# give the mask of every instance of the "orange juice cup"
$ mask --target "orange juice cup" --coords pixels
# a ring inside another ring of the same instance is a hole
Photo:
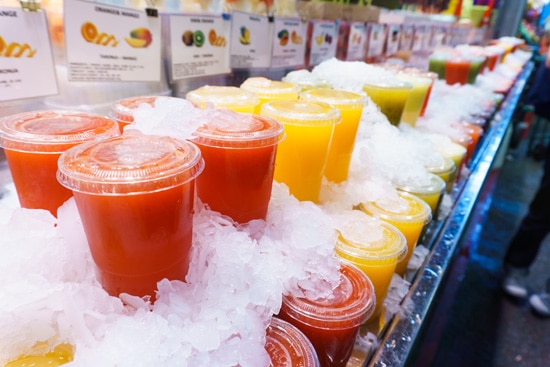
[[[440,203],[446,189],[446,182],[439,176],[433,173],[428,173],[428,181],[421,183],[423,184],[412,183],[397,185],[397,189],[413,195],[423,200],[430,207],[432,218],[436,218]]]
[[[329,152],[327,164],[325,170],[325,176],[328,180],[338,183],[347,180],[352,153],[354,148],[356,135],[359,125],[365,100],[361,95],[355,93],[342,90],[326,89],[314,89],[300,94],[300,99],[308,101],[328,103],[339,110],[342,118],[342,123],[336,125]]]
[[[402,116],[408,97],[412,90],[413,86],[407,82],[397,80],[389,81],[370,82],[364,85],[363,89],[370,99],[379,107],[381,111],[387,118],[390,123],[396,126],[400,123]]]
[[[59,207],[72,196],[72,192],[59,184],[56,178],[58,157],[65,151],[70,148],[87,141],[115,136],[119,134],[117,123],[111,119],[98,115],[76,111],[34,111],[8,116],[0,120],[0,146],[3,147],[20,203],[23,208],[49,210],[55,217]]]
[[[430,172],[436,175],[442,179],[446,184],[446,192],[450,193],[454,184],[456,180],[456,167],[454,162],[451,158],[443,157],[443,159],[437,164],[425,166],[429,173]]]
[[[259,97],[260,103],[255,108],[254,113],[259,114],[263,104],[270,101],[279,100],[297,100],[301,88],[290,83],[279,81],[273,81],[263,77],[250,77],[243,82],[240,86],[241,89],[254,93]]]
[[[136,133],[131,133],[97,142],[85,143],[67,151],[60,157],[58,177],[60,183],[72,190],[97,270],[98,278],[104,289],[113,296],[126,293],[142,297],[150,295],[153,300],[158,281],[167,278],[171,280],[184,280],[188,269],[192,236],[192,218],[195,195],[195,180],[204,167],[199,148],[192,143],[168,137],[153,136]]]
[[[398,262],[406,256],[407,248],[405,237],[395,226],[377,219],[358,210],[354,210],[345,224],[337,228],[339,234],[335,247],[335,251],[339,257],[352,263],[364,272],[373,284],[376,301],[376,305],[372,314],[368,321],[375,319],[379,316]]]
[[[146,104],[151,106],[155,106],[155,101],[159,98],[177,98],[180,100],[182,100],[177,97],[173,97],[145,96],[138,96],[121,99],[116,101],[111,105],[110,115],[114,120],[118,122],[120,131],[121,132],[123,131],[124,127],[130,124],[134,121],[134,113],[137,108],[142,104]]]
[[[65,343],[55,346],[53,350],[48,351],[48,344],[45,342],[34,346],[30,352],[17,358],[7,363],[4,367],[29,367],[33,366],[38,367],[44,366],[51,367],[56,367],[73,361],[74,355],[73,346]]]
[[[431,210],[427,203],[415,196],[405,192],[398,192],[399,200],[387,200],[375,202],[360,203],[360,209],[370,215],[380,219],[393,225],[402,232],[406,240],[408,250],[406,256],[398,262],[395,273],[404,276],[410,258],[426,226],[431,221]]]
[[[200,147],[205,164],[205,169],[197,179],[196,185],[198,197],[212,209],[230,217],[237,222],[244,223],[254,219],[265,219],[271,195],[277,146],[284,136],[283,125],[274,119],[252,114],[242,114],[225,110],[219,110],[212,113],[203,124],[194,134],[192,141]]]
[[[266,331],[266,341],[265,348],[271,358],[271,367],[288,367],[292,366],[315,367],[320,367],[319,361],[315,349],[307,337],[296,327],[288,322],[276,317],[272,317]]]
[[[426,100],[429,88],[434,84],[432,79],[422,75],[403,72],[395,75],[402,80],[408,82],[413,86],[407,98],[400,122],[406,123],[414,127]]]
[[[305,334],[315,348],[321,366],[345,367],[351,355],[361,324],[370,316],[375,304],[375,298],[372,284],[367,276],[359,269],[350,263],[342,261],[340,270],[341,278],[340,283],[334,290],[330,297],[320,298],[313,300],[303,297],[298,297],[291,295],[284,295],[278,317],[292,324]]]
[[[275,164],[274,180],[284,183],[288,186],[291,194],[295,196],[298,200],[318,202],[324,171],[327,163],[328,155],[335,126],[341,121],[341,116],[338,110],[325,103],[304,101],[283,100],[268,102],[262,106],[261,115],[268,116],[282,123],[284,127],[285,139],[279,143]]]
[[[474,154],[478,144],[480,138],[484,132],[481,126],[463,121],[452,124],[452,126],[457,128],[470,136],[472,140],[470,150],[468,154],[467,162],[469,162]]]
[[[259,98],[256,94],[234,86],[209,86],[207,85],[186,93],[186,99],[199,107],[204,109],[208,103],[212,103],[215,107],[228,109],[236,112],[247,113],[253,113],[260,102]]]
[[[452,85],[457,83],[463,85],[467,83],[471,63],[469,59],[454,57],[446,60],[445,65],[445,79],[447,84]]]

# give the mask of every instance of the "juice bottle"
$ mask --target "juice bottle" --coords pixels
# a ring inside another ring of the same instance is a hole
[[[400,123],[402,116],[408,97],[411,92],[413,87],[411,83],[406,82],[395,79],[388,79],[375,82],[371,82],[364,84],[363,89],[370,99],[379,107],[381,111],[387,118],[390,123],[396,126]]]
[[[205,108],[208,103],[212,103],[215,107],[228,109],[236,112],[247,113],[253,113],[260,102],[259,98],[256,94],[234,86],[209,86],[207,85],[191,91],[186,94],[186,99],[201,108]]]
[[[350,263],[343,261],[340,268],[341,278],[340,284],[334,289],[333,294],[329,297],[312,300],[307,298],[293,296],[292,294],[283,295],[283,300],[278,317],[292,324],[305,334],[314,347],[322,367],[344,367],[351,356],[360,325],[367,319],[372,312],[375,302],[373,287],[368,277],[359,269]]]
[[[72,196],[72,192],[59,184],[56,178],[57,162],[62,152],[70,148],[87,141],[115,136],[119,134],[117,123],[111,119],[98,115],[77,111],[33,111],[8,116],[0,120],[0,146],[3,147],[20,203],[23,208],[47,210],[56,217],[58,208]]]
[[[274,180],[284,183],[288,186],[291,194],[295,196],[298,200],[318,202],[322,182],[335,125],[341,122],[341,116],[338,110],[326,103],[292,100],[271,101],[262,106],[261,115],[271,117],[284,125],[285,139],[279,143],[275,164]]]
[[[152,136],[131,132],[114,138],[82,144],[63,153],[59,160],[58,180],[63,185],[72,190],[97,271],[98,278],[103,287],[110,295],[117,296],[123,292],[141,297],[150,296],[153,301],[157,283],[164,278],[184,281],[189,265],[193,223],[193,208],[195,197],[195,179],[202,171],[204,164],[198,147],[190,142],[167,137]]]
[[[265,348],[270,356],[271,362],[270,367],[319,367],[319,361],[315,349],[307,337],[295,326],[277,317],[272,317],[269,325],[266,331],[266,343]]]
[[[196,184],[198,197],[212,209],[228,216],[237,222],[244,223],[254,219],[265,219],[271,194],[277,148],[278,143],[283,139],[284,133],[282,124],[271,118],[249,114],[242,114],[226,110],[218,110],[205,117],[204,124],[195,132],[192,141],[198,145],[205,163],[205,169],[197,179]]]
[[[366,202],[359,205],[360,209],[371,216],[378,218],[395,226],[404,235],[408,249],[407,253],[404,258],[399,261],[396,267],[396,273],[402,276],[405,274],[408,262],[424,230],[431,219],[431,210],[427,203],[415,196],[406,192],[399,191],[398,196],[395,200],[387,199],[374,202]]]
[[[355,93],[342,90],[328,89],[314,89],[300,94],[300,99],[308,101],[314,101],[328,103],[339,110],[342,118],[342,122],[336,125],[329,152],[327,164],[325,170],[325,176],[328,180],[338,183],[347,180],[351,158],[365,100],[361,95]]]
[[[273,81],[264,77],[250,77],[239,86],[244,90],[255,93],[259,97],[260,103],[255,107],[254,113],[259,114],[263,104],[269,101],[280,100],[297,100],[301,88],[290,83],[279,81]]]
[[[407,246],[403,234],[394,226],[368,215],[360,210],[354,210],[346,215],[346,219],[337,228],[339,234],[335,247],[336,252],[339,257],[352,263],[364,272],[373,284],[376,299],[374,310],[368,321],[375,319],[379,316],[398,262],[406,256]]]

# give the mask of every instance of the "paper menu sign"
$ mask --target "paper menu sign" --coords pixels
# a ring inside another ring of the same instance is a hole
[[[161,81],[161,49],[162,41],[161,36],[160,17],[148,17],[144,11],[133,9],[110,6],[99,3],[76,0],[64,1],[64,19],[68,75],[69,81]]]
[[[380,57],[383,53],[386,37],[386,27],[384,24],[374,23],[368,23],[367,26],[368,34],[367,53],[367,57],[372,58]]]
[[[386,40],[386,50],[385,54],[388,56],[394,55],[398,50],[401,30],[401,26],[397,24],[389,24],[388,27],[388,32]]]
[[[415,36],[415,29],[413,25],[411,24],[406,24],[408,25],[403,25],[402,29],[401,34],[399,49],[401,51],[411,51],[412,49],[413,44],[413,40]]]
[[[303,22],[297,18],[275,18],[274,22],[273,43],[271,67],[287,67],[304,65],[305,61],[305,50],[307,38],[307,23]]]
[[[168,16],[170,38],[169,47],[171,53],[170,64],[170,73],[172,81],[192,77],[230,73],[228,58],[229,42],[225,21],[222,16],[190,14],[188,15],[172,15]]]
[[[415,33],[414,40],[412,46],[412,50],[415,51],[419,51],[423,49],[426,41],[426,36],[428,35],[426,27],[423,25],[416,25],[415,28]]]
[[[270,66],[271,62],[271,48],[272,44],[267,40],[271,39],[272,26],[267,17],[255,14],[233,11],[232,16],[231,29],[230,62],[231,68],[266,68]]]
[[[30,12],[24,11],[20,8],[0,7],[0,101],[5,101],[58,94],[58,87],[45,12]]]
[[[350,28],[350,32],[347,47],[346,61],[361,61],[365,58],[367,38],[366,35],[366,28],[365,23],[361,22],[352,22]]]
[[[309,61],[308,65],[312,66],[317,65],[326,60],[335,57],[338,40],[338,28],[337,21],[323,20],[314,20],[310,22],[311,31]]]

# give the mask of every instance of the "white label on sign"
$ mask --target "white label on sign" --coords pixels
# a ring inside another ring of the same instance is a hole
[[[401,29],[400,25],[393,24],[389,24],[391,25],[388,25],[388,35],[386,41],[386,55],[389,56],[394,55],[398,50],[400,37]]]
[[[372,23],[368,23],[368,34],[367,57],[373,58],[381,56],[383,52],[386,38],[386,27],[384,24]]]
[[[337,21],[319,20],[312,20],[312,31],[309,66],[317,65],[326,60],[335,57],[336,53],[338,33]]]
[[[266,68],[270,66],[271,62],[271,44],[268,40],[272,39],[271,34],[273,28],[267,17],[238,11],[232,12],[230,64],[232,68]]]
[[[271,64],[272,67],[282,67],[299,66],[304,65],[305,61],[304,60],[305,55],[307,24],[296,18],[275,18],[274,24],[273,41],[273,48]]]
[[[366,33],[366,28],[365,23],[361,22],[353,22],[351,23],[349,39],[347,47],[346,61],[357,61],[364,60],[366,52],[366,44],[367,40]]]

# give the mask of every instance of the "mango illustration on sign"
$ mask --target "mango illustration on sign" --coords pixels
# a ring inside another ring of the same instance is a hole
[[[302,44],[303,40],[301,36],[299,36],[297,32],[293,30],[291,34],[291,40],[293,44]]]
[[[130,32],[130,37],[124,40],[131,46],[135,48],[144,48],[149,46],[152,42],[152,35],[149,29],[145,28],[136,28]]]
[[[204,44],[205,40],[205,36],[203,32],[199,30],[195,31],[187,30],[182,35],[182,42],[187,46],[192,46],[194,45],[198,47],[202,47]]]
[[[10,57],[19,58],[25,56],[28,58],[32,58],[38,50],[33,50],[27,43],[21,44],[16,42],[12,42],[7,44],[2,36],[0,36],[0,57]]]
[[[250,30],[244,26],[243,25],[240,29],[241,36],[240,34],[239,40],[241,44],[246,45],[250,44]]]
[[[212,46],[221,47],[225,47],[226,45],[226,39],[222,36],[217,35],[216,31],[213,29],[211,29],[208,34],[208,38],[209,42]]]
[[[284,30],[279,31],[277,36],[278,36],[280,45],[283,46],[287,45],[289,40],[289,34],[287,30],[286,29],[282,29]]]
[[[90,22],[84,22],[81,27],[81,35],[87,42],[96,44],[104,46],[108,46],[117,47],[118,43],[117,39],[112,35],[104,33],[99,33],[94,23]]]

